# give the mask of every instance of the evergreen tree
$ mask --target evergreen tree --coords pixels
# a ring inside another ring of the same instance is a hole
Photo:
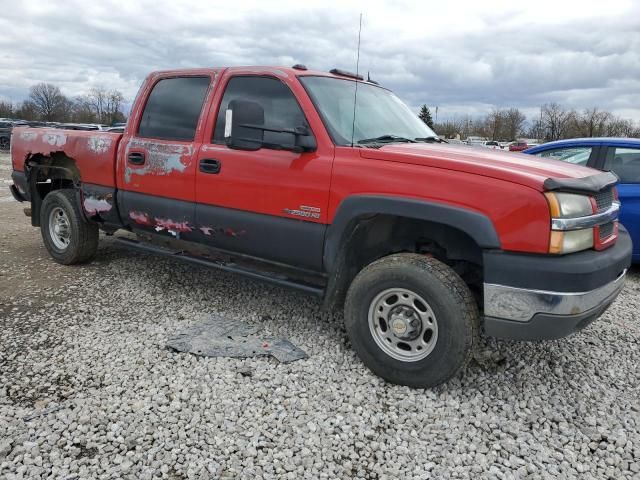
[[[426,105],[423,105],[420,110],[419,117],[424,123],[432,129],[433,129],[434,125],[433,119],[431,113],[429,109]]]

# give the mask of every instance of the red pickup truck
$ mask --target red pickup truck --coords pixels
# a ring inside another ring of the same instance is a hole
[[[631,257],[630,237],[619,223],[615,175],[542,158],[445,144],[389,90],[344,71],[319,72],[297,67],[247,67],[165,71],[150,74],[138,93],[124,134],[15,127],[12,140],[13,193],[17,200],[31,202],[26,210],[54,260],[66,265],[90,261],[96,253],[99,229],[109,234],[125,229],[138,235],[116,238],[132,247],[262,279],[322,296],[327,307],[344,307],[346,328],[354,349],[372,371],[391,382],[418,387],[433,386],[449,379],[468,362],[479,333],[514,339],[543,339],[565,337],[600,316],[620,292]]]

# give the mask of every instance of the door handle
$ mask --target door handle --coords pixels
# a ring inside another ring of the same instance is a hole
[[[143,165],[145,162],[145,157],[144,153],[138,152],[133,152],[128,154],[128,163],[132,164],[133,165]]]
[[[212,174],[216,174],[220,173],[221,169],[221,161],[214,159],[201,159],[199,163],[199,170],[203,173]]]

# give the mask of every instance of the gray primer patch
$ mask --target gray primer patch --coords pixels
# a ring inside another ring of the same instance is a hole
[[[88,142],[88,148],[95,153],[102,154],[108,151],[112,144],[112,139],[107,137],[95,136],[97,137],[89,137]]]
[[[43,141],[47,143],[52,146],[62,146],[66,144],[67,138],[65,134],[61,133],[52,133],[48,132],[50,133],[45,133],[42,137]]]
[[[132,174],[141,175],[151,174],[158,175],[167,175],[174,171],[178,172],[182,172],[188,167],[181,160],[181,156],[190,156],[192,153],[192,146],[179,144],[162,144],[134,139],[129,142],[125,154],[128,156],[130,149],[139,148],[146,150],[145,159],[145,164],[139,168],[132,168],[127,162],[125,170],[125,182],[130,183]]]
[[[106,199],[89,196],[84,199],[83,204],[84,209],[87,214],[92,215],[97,215],[98,213],[102,213],[110,211],[112,209],[112,205]]]
[[[166,346],[171,349],[181,352],[210,357],[222,357],[243,358],[272,355],[283,364],[306,358],[307,354],[287,340],[282,338],[257,335],[262,327],[249,325],[231,318],[212,315],[208,319],[188,327],[184,332],[179,333],[168,339]]]
[[[25,132],[21,132],[20,137],[22,140],[27,141],[31,141],[35,140],[38,136],[39,135],[35,132],[31,132],[23,131]]]

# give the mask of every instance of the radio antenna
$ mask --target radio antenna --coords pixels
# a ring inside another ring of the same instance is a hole
[[[358,79],[356,78],[355,83],[354,99],[353,112],[352,135],[351,144],[352,149],[354,145],[355,126],[356,118],[356,108],[358,85]],[[362,13],[360,13],[359,22],[358,41],[357,48],[356,71],[356,76],[357,78],[359,74],[359,67],[360,45],[361,40],[362,20]]]

